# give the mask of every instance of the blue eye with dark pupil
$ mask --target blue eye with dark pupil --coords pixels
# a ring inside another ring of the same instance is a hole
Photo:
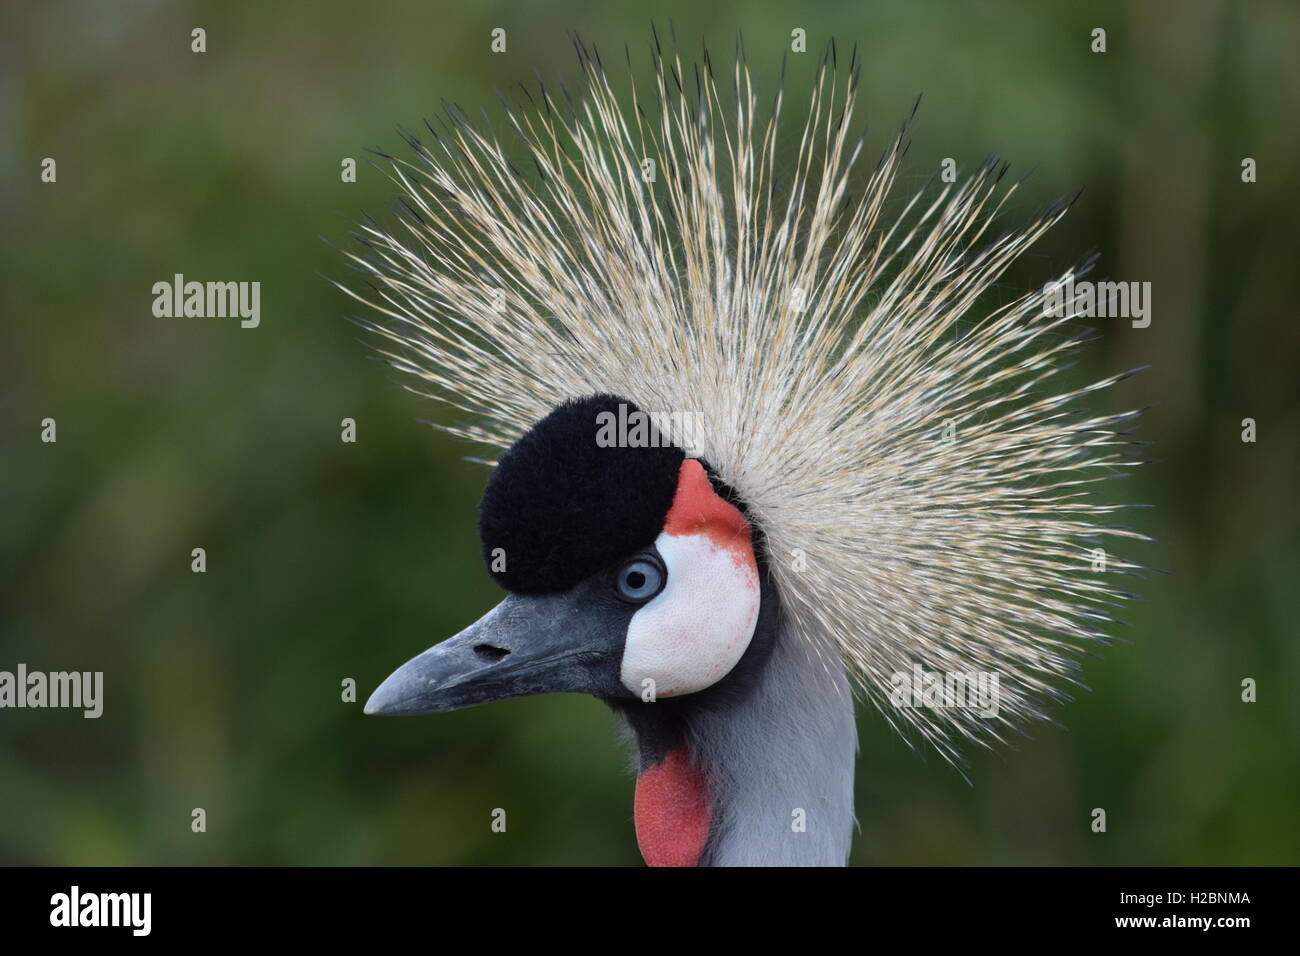
[[[644,603],[659,593],[663,589],[665,575],[663,569],[657,562],[644,558],[636,558],[623,565],[618,572],[616,579],[616,591],[623,600],[639,603]]]

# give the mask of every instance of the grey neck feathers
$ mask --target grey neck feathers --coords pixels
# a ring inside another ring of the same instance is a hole
[[[857,742],[852,692],[839,661],[827,668],[807,643],[789,630],[783,613],[771,655],[751,688],[740,698],[723,698],[692,711],[684,728],[685,741],[696,764],[707,771],[713,796],[713,824],[701,863],[708,865],[790,866],[801,865],[841,866],[846,863],[855,824],[853,786]]]

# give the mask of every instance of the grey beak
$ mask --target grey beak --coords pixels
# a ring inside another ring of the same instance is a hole
[[[619,696],[627,693],[617,679],[630,611],[616,602],[594,601],[582,586],[570,592],[537,596],[511,595],[474,624],[402,665],[375,690],[364,707],[366,715],[398,715],[440,713],[513,697],[560,692],[590,693],[599,696]]]

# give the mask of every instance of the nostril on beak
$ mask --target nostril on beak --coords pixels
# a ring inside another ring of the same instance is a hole
[[[500,660],[510,654],[509,650],[488,644],[478,644],[473,647],[474,653],[480,658],[489,662],[495,662]]]

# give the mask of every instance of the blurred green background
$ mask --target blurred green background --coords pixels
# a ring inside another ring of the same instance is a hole
[[[1156,506],[1129,519],[1160,541],[1130,555],[1172,573],[1148,577],[1116,645],[1085,665],[1090,688],[1016,750],[973,754],[970,786],[939,758],[910,751],[873,711],[862,712],[854,862],[890,864],[1232,864],[1300,862],[1300,570],[1297,559],[1300,325],[1294,310],[1300,212],[1300,8],[1294,2],[1042,3],[583,3],[95,3],[6,4],[0,39],[1,309],[0,668],[104,670],[106,713],[96,722],[71,711],[0,710],[0,862],[76,864],[225,863],[636,864],[630,762],[601,703],[577,696],[521,700],[439,717],[379,721],[340,701],[340,681],[355,678],[361,701],[394,666],[474,619],[499,598],[478,558],[474,511],[486,474],[461,456],[476,453],[417,422],[440,411],[398,388],[342,319],[352,305],[316,273],[346,277],[337,250],[362,209],[386,215],[394,189],[365,162],[367,146],[401,152],[397,123],[417,127],[446,98],[497,117],[494,89],[578,75],[565,29],[574,28],[606,50],[646,50],[650,19],[673,24],[688,54],[704,39],[726,59],[740,29],[762,89],[771,90],[793,27],[807,29],[811,54],[792,58],[788,102],[794,104],[826,39],[862,48],[862,106],[874,152],[924,93],[901,189],[922,183],[947,155],[969,168],[992,151],[1035,173],[1011,205],[1008,224],[1083,186],[1082,201],[1004,280],[1009,291],[1037,286],[1092,248],[1102,252],[1095,276],[1154,283],[1154,323],[1145,331],[1099,319],[1102,336],[1070,376],[1078,383],[1144,364],[1152,368],[1097,399],[1108,411],[1158,402],[1140,424],[1155,459],[1118,493]],[[173,276],[262,282],[262,327],[244,331],[231,320],[154,318],[151,285]],[[489,53],[489,30],[507,28],[508,52]],[[1089,832],[1091,808],[1107,808],[1109,832]],[[356,445],[339,442],[341,418],[360,423]],[[208,573],[190,573],[190,550],[207,548]],[[1258,680],[1259,703],[1240,703],[1242,678]],[[340,182],[340,161],[360,160],[359,182]],[[1090,30],[1108,30],[1108,53],[1090,53]],[[42,418],[57,419],[58,444],[40,443]],[[57,184],[39,182],[42,158],[57,159]],[[207,29],[207,54],[189,52],[193,27]],[[1258,420],[1258,443],[1240,442],[1242,418]],[[494,807],[508,810],[508,833],[488,829]],[[1242,184],[1239,164],[1255,157],[1259,182]],[[193,807],[208,811],[207,833],[190,832]]]

